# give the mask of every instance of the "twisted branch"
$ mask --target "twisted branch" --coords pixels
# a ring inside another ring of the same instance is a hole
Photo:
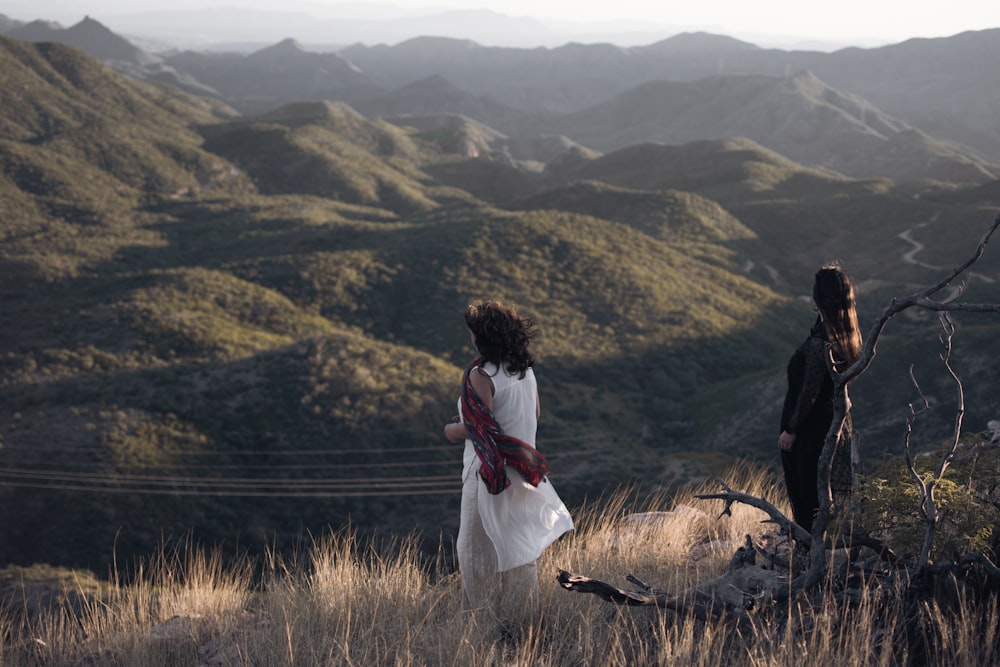
[[[776,507],[765,499],[734,490],[718,477],[715,481],[723,488],[724,492],[707,494],[699,494],[694,497],[701,499],[719,499],[725,502],[724,510],[718,516],[732,516],[731,510],[733,503],[740,503],[754,507],[765,512],[770,518],[763,522],[777,524],[783,533],[790,534],[797,541],[807,546],[812,545],[812,539],[809,532],[787,517]]]

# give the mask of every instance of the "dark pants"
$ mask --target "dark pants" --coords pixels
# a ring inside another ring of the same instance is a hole
[[[811,533],[813,521],[819,508],[817,488],[818,462],[824,442],[813,438],[798,438],[790,452],[782,451],[781,456],[787,492],[792,509],[794,521]]]
[[[791,452],[781,451],[782,466],[784,470],[786,490],[792,507],[794,521],[811,533],[813,521],[819,509],[819,499],[817,490],[818,474],[818,463],[824,444],[826,435],[825,431],[806,432],[798,436]],[[831,466],[830,483],[834,503],[844,505],[854,490],[854,460],[858,455],[852,448],[853,441],[851,437],[852,425],[849,416],[845,424],[844,434],[834,452]]]

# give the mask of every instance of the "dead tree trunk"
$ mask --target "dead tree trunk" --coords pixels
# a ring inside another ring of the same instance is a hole
[[[633,591],[623,590],[601,581],[559,570],[557,580],[564,589],[578,592],[594,594],[608,601],[629,606],[655,606],[703,620],[717,620],[723,617],[738,621],[747,620],[747,613],[755,607],[759,600],[770,601],[772,591],[786,585],[787,578],[778,571],[757,566],[757,549],[748,534],[743,546],[739,548],[732,558],[725,574],[675,594],[671,594],[651,587],[631,575],[626,575],[626,580],[641,588]]]

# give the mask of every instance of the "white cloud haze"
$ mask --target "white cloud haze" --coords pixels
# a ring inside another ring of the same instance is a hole
[[[108,19],[156,11],[199,11],[224,7],[272,12],[308,14],[322,20],[349,19],[383,20],[405,16],[433,14],[450,10],[488,9],[510,17],[530,17],[544,22],[559,34],[633,34],[641,41],[644,36],[659,33],[659,39],[681,31],[701,30],[728,35],[760,44],[811,40],[838,45],[873,45],[897,42],[913,37],[945,37],[965,31],[1000,27],[1000,2],[985,3],[980,0],[959,0],[915,6],[912,2],[852,0],[824,4],[804,3],[799,0],[763,0],[755,3],[742,0],[701,0],[655,3],[644,0],[617,0],[613,2],[573,2],[566,0],[397,0],[390,2],[368,2],[325,0],[223,0],[123,0],[7,0],[0,12],[18,20],[51,19],[70,26],[87,14],[115,28]],[[297,35],[277,34],[262,37],[247,26],[248,38],[279,39]],[[488,34],[490,25],[482,25],[482,34]],[[281,21],[274,21],[275,31],[281,30]],[[517,37],[507,34],[507,42]]]

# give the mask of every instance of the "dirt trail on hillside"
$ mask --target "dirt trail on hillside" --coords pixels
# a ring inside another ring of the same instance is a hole
[[[925,245],[912,237],[913,228],[910,228],[896,235],[912,247],[902,254],[902,259],[904,263],[938,271],[944,271],[944,267],[930,264],[916,259],[917,254],[925,249]],[[950,285],[944,292],[940,302],[947,303],[952,301],[961,295],[963,289],[963,285]],[[984,274],[969,272],[967,275],[970,282],[974,277],[986,283],[995,283],[994,279]],[[937,220],[940,214],[936,213],[929,221],[917,226],[922,227]]]

